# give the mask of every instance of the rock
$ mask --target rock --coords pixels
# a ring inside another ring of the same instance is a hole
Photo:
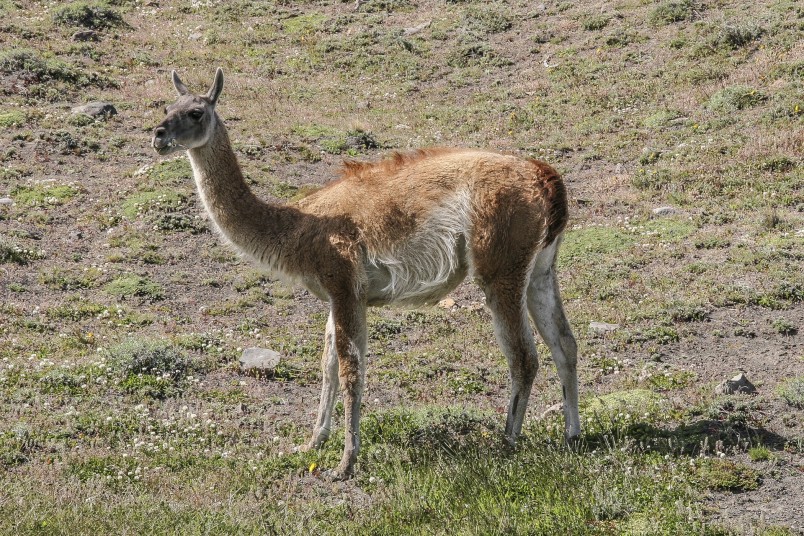
[[[594,322],[590,322],[588,329],[592,333],[601,335],[607,333],[612,332],[620,328],[619,324],[613,324],[602,322]]]
[[[91,30],[82,30],[74,33],[72,36],[73,41],[99,41],[99,35],[97,31]]]
[[[110,103],[99,101],[93,101],[81,106],[79,106],[72,108],[72,114],[85,114],[91,117],[109,117],[118,113],[115,107]]]
[[[238,361],[243,372],[259,372],[257,373],[272,372],[276,368],[280,361],[281,357],[279,353],[269,349],[257,348],[246,348]]]
[[[446,309],[452,309],[456,304],[455,300],[454,300],[450,298],[446,298],[438,302],[438,307]]]
[[[744,373],[741,373],[729,380],[726,380],[720,384],[715,389],[715,394],[721,395],[724,394],[732,394],[736,393],[747,394],[754,394],[757,392],[756,388],[747,378]]]
[[[12,205],[13,203],[13,199],[6,197],[2,197],[4,198],[0,198],[0,205]]]
[[[677,213],[679,211],[675,207],[669,206],[662,206],[652,209],[652,213],[657,216],[667,216],[672,215]]]

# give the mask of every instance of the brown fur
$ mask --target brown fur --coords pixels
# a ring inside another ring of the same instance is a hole
[[[260,201],[247,186],[224,126],[214,109],[224,83],[221,70],[207,96],[193,96],[173,72],[173,82],[181,97],[168,108],[168,116],[154,131],[153,147],[163,155],[182,148],[188,150],[200,196],[218,230],[239,250],[265,268],[299,282],[330,305],[322,367],[324,378],[317,421],[308,448],[318,447],[328,438],[336,391],[340,386],[344,399],[346,444],[337,475],[351,476],[359,448],[360,405],[365,379],[366,335],[366,306],[392,303],[419,305],[441,299],[471,273],[484,291],[493,316],[496,335],[510,364],[512,388],[505,434],[513,441],[520,431],[538,362],[528,315],[534,319],[556,362],[567,402],[565,416],[568,438],[581,432],[577,408],[576,345],[561,305],[555,274],[556,247],[568,218],[566,190],[557,171],[543,162],[482,150],[434,148],[393,154],[375,163],[345,161],[341,177],[294,204],[276,205]]]

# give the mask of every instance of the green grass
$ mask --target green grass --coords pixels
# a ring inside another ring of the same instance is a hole
[[[48,185],[39,184],[31,186],[20,186],[12,190],[11,194],[17,204],[29,206],[49,206],[60,205],[68,201],[77,195],[79,191],[76,187],[69,185]]]
[[[106,284],[104,288],[107,293],[111,295],[123,298],[130,297],[139,297],[148,298],[152,300],[159,300],[164,298],[164,290],[162,286],[146,277],[130,274],[119,276]]]

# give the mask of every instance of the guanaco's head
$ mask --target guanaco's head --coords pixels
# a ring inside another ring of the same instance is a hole
[[[214,109],[223,87],[223,70],[218,67],[215,79],[207,94],[199,96],[192,94],[180,79],[176,71],[172,71],[172,81],[179,95],[178,99],[172,104],[165,108],[166,117],[153,131],[152,147],[161,155],[166,155],[179,150],[186,150],[201,147],[208,143],[215,128],[217,119]]]

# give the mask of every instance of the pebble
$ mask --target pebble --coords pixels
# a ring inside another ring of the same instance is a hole
[[[588,329],[593,333],[602,334],[612,332],[616,330],[620,327],[619,324],[613,324],[602,322],[590,322]]]
[[[667,216],[672,215],[677,213],[679,211],[675,207],[669,206],[662,206],[652,209],[652,213],[657,216]]]
[[[278,352],[269,349],[253,347],[245,349],[239,360],[240,367],[244,371],[267,372],[272,372],[280,362],[281,356]]]
[[[6,197],[2,197],[4,198],[0,198],[0,205],[12,205],[13,203],[13,199]]]
[[[452,309],[456,304],[455,300],[450,298],[446,298],[438,302],[438,307],[446,309]]]
[[[106,117],[114,115],[117,115],[117,111],[113,104],[106,102],[98,101],[94,101],[83,105],[72,108],[72,114],[85,114],[94,117]]]

